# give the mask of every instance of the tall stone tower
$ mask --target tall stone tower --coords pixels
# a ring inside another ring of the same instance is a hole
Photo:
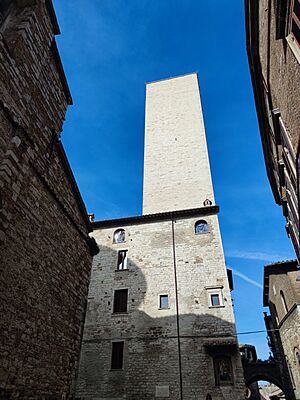
[[[209,199],[214,205],[214,197],[208,155],[203,117],[199,90],[197,74],[191,74],[170,79],[149,83],[146,87],[145,153],[144,170],[143,214],[171,211],[202,207],[204,200]]]
[[[97,221],[93,224],[94,236],[101,251],[94,259],[82,348],[77,393],[81,399],[147,400],[159,398],[175,400],[244,399],[243,375],[237,344],[232,304],[217,217],[218,209],[214,202],[213,192],[198,84],[196,73],[147,84],[143,215],[111,220]]]

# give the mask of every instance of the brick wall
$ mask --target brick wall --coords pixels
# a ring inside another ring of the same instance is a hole
[[[90,229],[85,209],[58,136],[61,131],[67,107],[72,102],[54,43],[54,34],[57,30],[55,17],[50,2],[20,1],[12,3],[7,17],[0,27],[0,188],[2,203],[0,211],[0,315],[0,398],[46,398],[60,399],[64,395],[69,396],[73,391],[79,353],[82,327],[92,259],[88,244],[88,233]]]

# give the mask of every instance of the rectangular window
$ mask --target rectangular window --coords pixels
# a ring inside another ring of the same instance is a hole
[[[160,295],[160,304],[159,308],[162,309],[167,309],[169,308],[169,304],[168,295]]]
[[[117,266],[117,270],[123,270],[127,269],[127,256],[128,250],[121,250],[119,251],[118,252],[118,257]]]
[[[127,305],[128,293],[128,289],[121,289],[119,290],[115,290],[114,295],[113,313],[126,313],[127,311]]]
[[[211,305],[214,306],[220,306],[220,299],[219,294],[211,294]]]
[[[123,341],[121,342],[112,342],[112,350],[111,365],[111,369],[115,370],[118,369],[122,369],[123,367],[123,357],[124,347],[124,343]]]
[[[293,8],[292,12],[291,31],[299,47],[300,45],[300,0],[294,0]]]

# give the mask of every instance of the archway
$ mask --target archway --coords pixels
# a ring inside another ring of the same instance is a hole
[[[266,384],[263,391],[273,393],[273,397],[274,399],[282,399],[293,400],[289,393],[282,380],[279,369],[275,363],[270,363],[256,362],[243,365],[244,369],[244,373],[246,386],[250,389],[248,400],[257,400],[263,398],[266,396],[261,397],[261,391],[259,382],[263,381],[273,385],[275,385],[275,387],[266,388]],[[284,393],[284,397],[282,397],[280,392]],[[280,390],[276,391],[276,386]],[[272,397],[266,397],[267,398],[272,398]]]

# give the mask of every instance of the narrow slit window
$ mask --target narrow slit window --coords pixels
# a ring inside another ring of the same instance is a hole
[[[289,313],[288,312],[288,309],[285,297],[283,292],[281,289],[280,294],[281,299],[285,314]]]
[[[119,251],[118,252],[118,257],[117,266],[117,270],[126,270],[127,268],[127,256],[128,250],[121,250]]]
[[[211,305],[214,306],[220,306],[220,298],[219,294],[211,294]]]
[[[169,300],[168,295],[160,295],[160,299],[159,308],[162,309],[168,309],[169,307]]]
[[[114,370],[122,369],[123,367],[123,359],[124,347],[124,343],[123,341],[121,342],[112,342],[112,350],[111,365],[111,369]]]
[[[113,313],[126,313],[127,311],[128,291],[128,289],[122,289],[118,290],[115,290],[114,295]]]

